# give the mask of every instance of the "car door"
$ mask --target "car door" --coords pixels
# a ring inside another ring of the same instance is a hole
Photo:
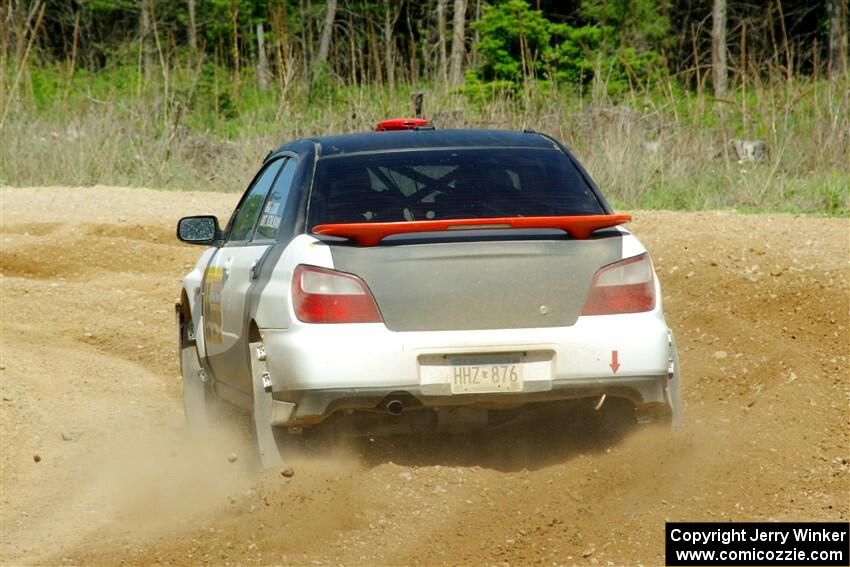
[[[204,318],[203,328],[207,362],[215,377],[217,385],[234,387],[238,381],[232,372],[240,366],[232,362],[239,337],[232,332],[234,325],[232,319],[238,306],[238,299],[234,293],[242,282],[234,279],[234,264],[242,265],[245,261],[243,255],[254,255],[257,251],[247,246],[251,239],[264,202],[283,164],[284,159],[277,159],[265,165],[243,197],[229,222],[225,243],[218,249],[205,270],[202,307]],[[227,397],[228,392],[221,391],[222,396]]]
[[[294,158],[284,157],[269,164],[258,178],[254,188],[246,195],[244,203],[234,217],[227,243],[220,250],[212,265],[217,271],[212,275],[220,277],[219,327],[211,330],[211,336],[218,340],[208,351],[209,362],[217,381],[243,395],[250,395],[252,389],[248,353],[248,323],[247,319],[249,291],[255,282],[261,263],[275,241],[297,162]]]

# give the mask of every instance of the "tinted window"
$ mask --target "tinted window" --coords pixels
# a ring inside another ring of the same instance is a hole
[[[286,203],[298,163],[296,159],[287,159],[283,168],[275,181],[274,186],[265,203],[259,218],[254,239],[258,240],[275,239],[283,216]]]
[[[248,239],[251,234],[267,194],[281,166],[282,160],[277,160],[269,165],[259,176],[240,204],[235,214],[228,239],[230,241],[243,241]]]
[[[310,208],[310,226],[326,223],[381,222],[470,218],[549,216],[598,214],[604,212],[588,185],[569,159],[558,150],[513,149],[439,150],[381,153],[325,158],[318,161]]]

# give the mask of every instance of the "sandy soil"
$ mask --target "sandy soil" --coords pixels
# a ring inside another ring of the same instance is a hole
[[[667,317],[679,340],[686,414],[685,425],[673,434],[657,427],[618,428],[601,419],[567,419],[474,436],[319,443],[294,456],[292,479],[275,470],[256,473],[240,422],[205,442],[184,434],[172,309],[180,281],[201,250],[175,242],[174,225],[181,215],[212,212],[225,218],[238,196],[101,187],[87,188],[0,188],[2,203],[2,354],[0,358],[0,434],[0,560],[4,564],[527,564],[662,564],[664,520],[850,520],[848,329],[848,221],[782,215],[640,212],[631,226],[651,251],[662,281]]]

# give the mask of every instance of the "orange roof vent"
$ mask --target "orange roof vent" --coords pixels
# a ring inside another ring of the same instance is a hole
[[[379,122],[376,127],[376,131],[387,131],[410,130],[419,127],[424,127],[429,126],[428,120],[419,118],[399,118],[395,119],[390,119]]]

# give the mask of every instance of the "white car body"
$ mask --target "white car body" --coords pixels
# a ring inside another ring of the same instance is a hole
[[[454,324],[456,328],[418,328],[406,314],[402,325],[388,317],[386,291],[374,294],[387,321],[333,324],[300,321],[294,301],[293,276],[300,265],[362,276],[350,267],[377,253],[307,232],[293,234],[293,238],[231,246],[226,244],[208,248],[185,279],[179,308],[185,383],[200,379],[206,396],[213,394],[263,415],[257,434],[262,437],[267,429],[298,431],[337,416],[361,412],[403,424],[407,411],[417,410],[416,424],[451,425],[453,419],[486,426],[488,411],[546,402],[584,398],[600,403],[608,396],[624,397],[633,403],[639,417],[662,416],[676,420],[680,410],[677,358],[672,334],[664,319],[659,282],[646,255],[654,293],[654,306],[641,312],[578,316],[569,324],[546,324],[558,308],[532,298],[536,319],[517,328]],[[486,364],[502,365],[518,376],[514,387],[503,381],[506,391],[481,390],[479,386],[458,386],[457,366],[487,369]],[[642,257],[647,251],[636,237],[618,225],[597,233],[596,239],[606,238],[613,255],[592,270],[598,274],[609,264]],[[524,245],[504,242],[497,237],[474,243],[475,254],[496,260],[513,248],[525,251]],[[381,286],[389,270],[415,270],[409,262],[371,261],[372,278],[363,277],[367,286]],[[446,249],[439,236],[433,242],[396,245],[394,254],[416,254],[416,250]],[[482,298],[477,312],[521,301],[524,310],[529,298]],[[409,310],[435,311],[434,302],[418,305],[408,297]],[[412,288],[430,291],[438,277],[429,283],[409,282]],[[437,268],[450,260],[436,258]],[[474,244],[459,243],[454,250]]]

